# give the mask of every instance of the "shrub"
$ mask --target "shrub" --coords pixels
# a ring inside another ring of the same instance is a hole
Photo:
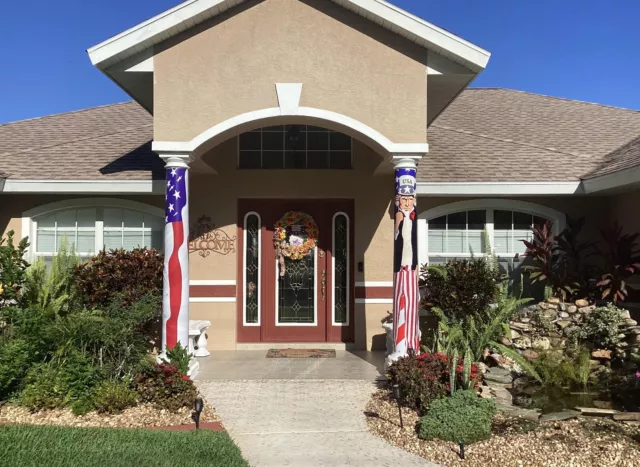
[[[0,400],[4,400],[16,390],[37,356],[34,347],[26,341],[21,339],[13,339],[3,344],[0,343]]]
[[[73,308],[72,301],[74,292],[73,269],[80,263],[80,259],[75,253],[73,247],[69,248],[67,242],[63,240],[57,255],[53,257],[51,265],[48,269],[41,257],[26,270],[25,281],[25,292],[24,297],[25,305],[33,310],[50,317],[57,317],[67,313]]]
[[[163,257],[157,250],[149,250],[145,248],[139,248],[131,251],[120,250],[103,251],[96,255],[87,263],[77,266],[74,273],[77,289],[85,304],[91,308],[108,306],[118,295],[125,306],[137,301],[148,294],[161,296],[163,281]]]
[[[600,251],[605,263],[601,271],[601,277],[597,284],[601,292],[601,297],[610,299],[615,303],[625,300],[628,296],[627,285],[628,278],[636,274],[640,271],[640,251],[636,242],[640,234],[623,234],[623,228],[616,222],[611,228],[601,231],[602,238],[605,244],[604,249]]]
[[[5,238],[0,237],[0,307],[10,304],[14,304],[18,302],[21,297],[21,291],[24,283],[25,273],[28,263],[24,260],[24,256],[26,249],[29,245],[27,238],[23,238],[17,245],[14,245],[14,231],[10,230]]]
[[[455,321],[461,321],[470,316],[476,316],[483,313],[486,309],[496,298],[500,279],[500,272],[484,258],[472,258],[468,260],[450,260],[443,266],[424,266],[421,271],[420,278],[420,286],[424,293],[421,305],[428,308],[437,307]]]
[[[544,353],[532,363],[541,380],[542,384],[547,387],[556,388],[566,387],[583,389],[586,388],[590,371],[590,352],[586,348],[581,348],[572,356],[568,356],[557,354],[550,352]]]
[[[152,403],[160,408],[175,412],[184,407],[191,407],[197,396],[197,392],[193,381],[179,370],[176,366],[162,363],[154,365],[144,373],[137,376],[134,381],[135,387],[140,397],[140,401]]]
[[[423,414],[433,401],[447,394],[450,388],[450,370],[452,359],[444,354],[434,354],[424,353],[414,357],[401,358],[389,368],[389,378],[392,385],[398,384],[401,392],[401,404],[412,408]],[[465,386],[464,362],[461,357],[456,364],[456,386]],[[469,378],[472,387],[478,386],[480,379],[477,366],[471,365]]]
[[[131,388],[129,380],[106,380],[99,384],[95,389],[93,393],[92,400],[93,405],[97,411],[102,413],[117,414],[122,412],[123,410],[136,404],[137,400],[137,393]]]
[[[418,423],[418,436],[424,440],[440,439],[445,441],[462,442],[469,444],[488,438],[491,433],[491,422],[497,412],[494,400],[479,398],[475,392],[470,390],[456,392],[450,397],[441,398],[433,402],[426,415],[421,418]]]
[[[165,360],[165,363],[171,364],[178,367],[178,368],[182,374],[187,374],[189,369],[189,363],[191,359],[192,355],[188,351],[188,349],[183,347],[179,340],[174,347],[166,351],[167,360]]]
[[[93,387],[98,380],[97,374],[87,358],[82,354],[74,352],[64,360],[35,365],[30,369],[25,379],[25,386],[18,397],[24,406],[33,411],[57,408],[70,406],[89,397]]]
[[[611,303],[606,306],[597,308],[592,312],[584,317],[583,322],[573,330],[570,336],[573,344],[587,344],[598,348],[614,350],[621,341],[619,326],[623,321],[621,315],[621,310]]]

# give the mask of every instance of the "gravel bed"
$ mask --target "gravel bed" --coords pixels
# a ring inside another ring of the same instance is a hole
[[[194,423],[191,417],[192,409],[184,408],[177,413],[157,409],[152,404],[143,404],[127,409],[120,414],[115,415],[101,414],[94,411],[81,416],[75,416],[70,409],[63,409],[49,410],[32,413],[23,407],[11,404],[6,404],[0,408],[0,425],[7,424],[50,425],[81,427],[97,427],[144,428],[190,424]],[[214,408],[207,403],[201,417],[201,422],[208,422],[219,421]]]
[[[374,394],[366,408],[367,421],[370,431],[391,444],[445,466],[459,465],[470,466],[617,466],[640,466],[640,427],[616,422],[609,419],[583,418],[559,422],[548,422],[538,423],[505,417],[500,414],[494,420],[493,434],[490,439],[465,447],[466,461],[459,460],[459,447],[454,443],[439,441],[424,442],[418,438],[414,427],[419,418],[414,411],[403,408],[404,430],[400,425],[397,405],[389,397],[387,391],[381,390]]]

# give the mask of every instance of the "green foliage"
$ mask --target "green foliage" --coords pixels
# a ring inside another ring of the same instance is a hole
[[[468,380],[464,374],[464,365],[462,359],[455,359],[441,353],[432,354],[428,353],[423,353],[417,356],[401,358],[389,368],[388,375],[391,385],[399,385],[401,397],[400,403],[416,410],[420,413],[425,413],[432,401],[446,395],[452,386],[459,387],[467,385],[473,389],[482,382],[477,366],[471,363]]]
[[[172,349],[167,349],[165,363],[170,363],[178,367],[181,372],[186,375],[189,369],[189,363],[193,355],[188,352],[188,349],[183,347],[179,340]]]
[[[125,306],[123,301],[116,298],[106,310],[85,310],[71,314],[55,321],[49,328],[48,334],[55,347],[54,358],[61,358],[77,349],[81,349],[92,359],[92,364],[106,376],[112,378],[119,378],[126,375],[132,376],[138,372],[142,361],[147,358],[149,344],[147,340],[148,330],[152,322],[159,316],[160,298],[156,296],[146,296],[129,306]]]
[[[454,349],[449,370],[449,391],[452,396],[456,391],[456,368],[458,361],[458,350]]]
[[[71,406],[79,401],[86,399],[90,396],[93,387],[98,380],[98,376],[87,358],[79,353],[73,353],[62,361],[33,365],[25,378],[25,386],[18,397],[23,406],[33,411]]]
[[[98,412],[105,413],[116,414],[120,413],[127,408],[135,405],[137,401],[137,393],[131,387],[130,380],[124,380],[110,379],[102,382],[96,387],[93,393],[92,400],[93,405]]]
[[[513,360],[516,364],[520,366],[525,373],[532,377],[539,382],[542,382],[542,379],[533,365],[528,362],[520,353],[497,342],[494,341],[490,342],[491,347],[495,348],[500,354]]]
[[[466,390],[471,389],[471,379],[472,361],[472,357],[471,352],[469,348],[467,348],[464,353],[463,361],[462,384],[462,388]]]
[[[497,412],[494,400],[479,398],[474,391],[458,391],[450,397],[441,398],[433,402],[426,415],[421,418],[418,423],[418,436],[424,440],[438,439],[452,442],[470,444],[488,438],[491,433],[491,422]]]
[[[16,246],[14,243],[14,231],[10,230],[5,238],[0,237],[0,307],[20,302],[22,289],[24,284],[25,274],[28,264],[24,259],[24,255],[29,244],[26,237],[21,240]]]
[[[498,283],[500,279],[500,272],[483,257],[467,260],[450,260],[443,266],[423,266],[420,276],[420,282],[421,290],[425,290],[425,294],[422,300],[422,306],[429,308],[437,307],[455,322],[461,322],[469,318],[476,318],[484,313],[489,304],[493,302],[498,292]]]
[[[69,247],[65,238],[61,244],[57,255],[53,257],[51,265],[48,269],[41,257],[26,270],[24,298],[29,307],[34,311],[49,317],[58,317],[68,313],[71,309],[74,292],[73,269],[80,263],[80,259],[75,253],[73,247]]]
[[[180,371],[177,366],[162,363],[154,365],[141,374],[135,377],[134,384],[140,397],[141,401],[152,403],[160,408],[175,412],[183,407],[192,407],[197,396],[197,392],[193,381],[187,376]]]
[[[615,303],[623,301],[628,297],[627,284],[628,279],[640,271],[640,250],[636,242],[640,234],[623,234],[623,228],[616,222],[611,228],[601,231],[604,247],[600,252],[604,260],[604,267],[601,271],[601,277],[597,284],[600,289],[602,298],[604,299],[609,298]]]
[[[131,251],[121,250],[102,251],[88,262],[76,267],[75,272],[76,287],[86,306],[93,308],[106,307],[117,298],[122,301],[125,306],[134,303],[149,294],[158,296],[162,295],[163,275],[163,259],[157,250],[149,250],[145,248],[139,248]]]
[[[611,303],[606,306],[597,308],[592,312],[585,316],[582,323],[573,330],[570,336],[571,341],[575,344],[580,344],[589,343],[597,348],[614,350],[621,341],[619,334],[619,326],[623,321],[621,317],[621,310]]]
[[[540,376],[543,386],[553,388],[562,388],[567,387],[571,388],[586,389],[590,372],[590,352],[585,348],[581,348],[574,356],[550,352],[544,353],[532,363]]]
[[[443,352],[448,353],[455,349],[463,353],[469,348],[473,358],[477,361],[482,359],[485,348],[493,341],[505,335],[506,325],[512,317],[520,308],[528,303],[531,299],[519,299],[512,296],[508,293],[506,284],[501,284],[498,288],[494,303],[488,306],[481,312],[457,322],[451,318],[438,308],[433,308],[432,312],[439,318],[439,328],[442,332],[438,336],[437,345],[441,346]]]
[[[0,343],[0,400],[6,399],[18,388],[20,383],[26,374],[29,368],[35,361],[37,354],[33,345],[26,341],[21,339],[13,339],[5,343]]]

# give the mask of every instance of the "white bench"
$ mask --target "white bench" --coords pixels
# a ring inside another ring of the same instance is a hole
[[[189,347],[188,352],[196,357],[205,357],[210,355],[210,353],[207,349],[207,340],[206,331],[211,325],[210,321],[206,320],[189,320]]]

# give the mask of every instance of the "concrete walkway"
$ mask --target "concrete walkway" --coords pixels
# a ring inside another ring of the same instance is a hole
[[[339,352],[336,359],[266,359],[264,351],[215,352],[202,363],[198,386],[202,393],[215,407],[229,433],[239,446],[250,465],[257,467],[384,466],[434,466],[421,458],[394,447],[369,433],[363,412],[371,394],[376,390],[375,378],[380,376],[379,369],[383,357],[364,353],[360,356],[347,352]]]

